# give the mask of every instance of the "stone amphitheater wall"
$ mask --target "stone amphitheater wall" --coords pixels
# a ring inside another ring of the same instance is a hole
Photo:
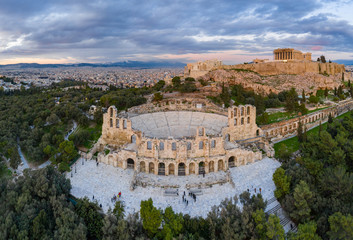
[[[207,99],[182,98],[176,99],[164,99],[159,102],[154,102],[148,103],[138,106],[133,107],[128,110],[129,113],[139,114],[156,112],[171,111],[193,111],[210,113],[214,113],[227,116],[227,109],[222,108],[213,103]]]

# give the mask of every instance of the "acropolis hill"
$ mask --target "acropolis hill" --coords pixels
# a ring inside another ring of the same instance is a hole
[[[246,88],[250,88],[257,92],[262,93],[277,92],[294,87],[298,89],[303,89],[308,92],[314,92],[319,89],[333,89],[341,84],[343,74],[346,81],[352,78],[351,74],[345,72],[345,67],[343,64],[331,63],[323,63],[311,60],[311,53],[303,53],[297,50],[291,48],[275,49],[274,51],[273,60],[263,59],[254,59],[252,63],[232,65],[224,65],[220,60],[208,60],[203,62],[191,63],[187,64],[184,70],[184,77],[202,78],[205,80],[211,80],[217,82],[223,82],[230,85],[237,84],[241,84]]]

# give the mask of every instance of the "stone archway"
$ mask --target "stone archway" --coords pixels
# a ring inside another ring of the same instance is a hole
[[[159,163],[158,166],[158,175],[165,175],[165,164],[163,163]]]
[[[214,172],[214,161],[210,161],[209,164],[209,172]]]
[[[153,173],[154,175],[154,168],[155,170],[154,164],[155,163],[151,162],[149,164],[149,173]]]
[[[175,173],[175,168],[173,163],[170,163],[168,167],[169,169],[168,168],[169,172],[169,175],[174,175]]]
[[[140,172],[146,172],[146,165],[144,161],[141,161],[140,164]]]
[[[189,174],[195,174],[195,165],[193,162],[189,164]]]
[[[204,162],[200,162],[199,164],[199,168],[198,173],[200,175],[205,173],[205,163]]]
[[[224,165],[223,160],[219,160],[218,163],[218,171],[224,171]]]
[[[228,166],[229,168],[236,167],[235,162],[235,157],[233,156],[229,158],[228,161]]]
[[[127,169],[134,169],[134,164],[135,164],[133,159],[129,158],[127,160]]]
[[[183,163],[179,163],[178,166],[178,176],[185,176],[185,164]]]

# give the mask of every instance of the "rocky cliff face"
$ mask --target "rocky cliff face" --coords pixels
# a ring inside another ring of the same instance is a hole
[[[240,84],[246,89],[251,89],[258,93],[263,94],[267,94],[271,92],[277,93],[284,90],[288,90],[293,87],[301,94],[302,89],[307,93],[316,93],[317,90],[327,88],[332,89],[341,85],[341,78],[342,74],[340,73],[334,74],[336,75],[325,76],[321,74],[308,72],[307,73],[294,75],[285,74],[269,76],[262,76],[256,73],[252,72],[246,72],[235,70],[228,70],[221,69],[217,70],[214,70],[201,77],[205,80],[209,80],[230,85]]]

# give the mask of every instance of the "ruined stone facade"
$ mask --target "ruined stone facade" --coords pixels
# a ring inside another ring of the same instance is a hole
[[[210,71],[214,69],[216,69],[222,66],[222,61],[216,60],[207,60],[203,62],[200,61],[195,63],[189,63],[185,66],[184,73],[184,77],[190,77],[197,78],[206,74]]]
[[[302,116],[287,120],[283,121],[262,126],[261,127],[265,138],[272,141],[277,141],[283,138],[297,134],[297,130],[299,125],[299,121],[308,129],[318,126],[319,124],[327,121],[330,113],[332,117],[337,117],[337,116],[353,109],[353,100],[350,99],[342,102],[337,105],[318,111]]]
[[[294,48],[281,48],[279,49],[275,49],[273,53],[274,55],[274,60],[279,60],[296,61],[311,61],[311,53],[302,53],[301,51],[293,49]]]
[[[114,106],[109,107],[107,112],[103,116],[103,120],[102,135],[99,141],[101,147],[101,151],[98,155],[98,161],[125,169],[129,168],[139,172],[143,172],[161,175],[179,175],[200,174],[227,170],[229,168],[247,164],[262,159],[262,153],[254,144],[251,148],[247,148],[236,142],[241,140],[261,141],[262,137],[262,130],[256,126],[256,107],[249,105],[228,108],[227,116],[208,113],[202,113],[202,120],[198,126],[198,118],[193,125],[184,129],[180,128],[180,131],[187,131],[194,134],[188,136],[182,137],[176,134],[168,137],[156,134],[154,137],[148,136],[139,128],[144,125],[149,130],[149,124],[155,122],[156,126],[151,128],[153,133],[153,129],[172,128],[174,124],[177,124],[176,119],[169,119],[169,123],[157,122],[160,118],[152,119],[150,113],[136,116],[146,120],[141,122],[139,126],[137,120],[132,117],[123,117],[119,114]],[[199,112],[172,112],[157,112],[154,114],[158,116],[178,114],[179,121],[188,114],[196,116]],[[219,132],[213,125],[216,118],[224,121],[224,125]],[[178,124],[175,130],[179,131]],[[209,122],[206,118],[210,117]]]

